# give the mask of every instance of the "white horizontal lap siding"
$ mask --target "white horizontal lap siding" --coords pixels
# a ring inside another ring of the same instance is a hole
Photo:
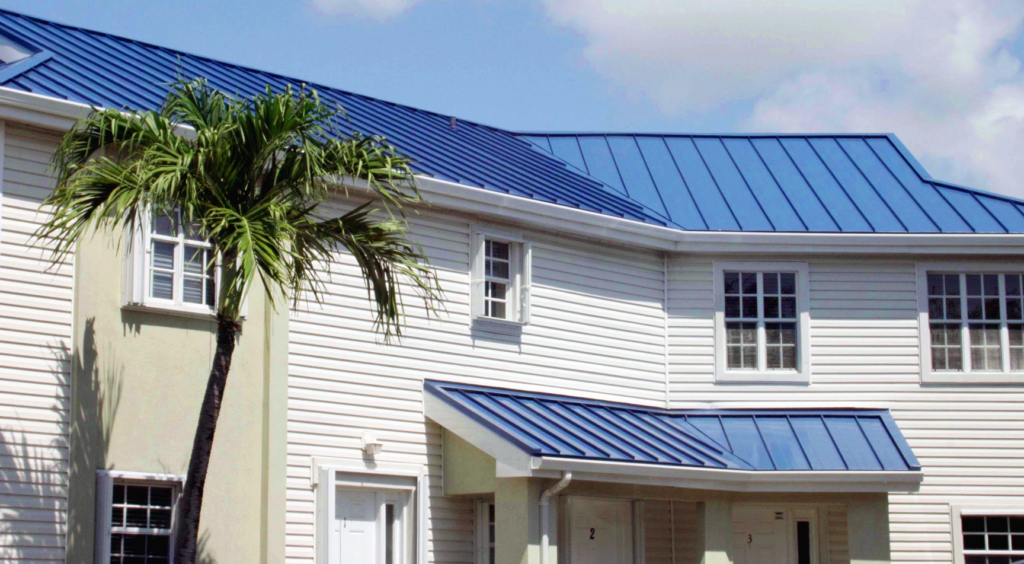
[[[345,252],[337,255],[320,304],[304,299],[292,313],[289,338],[288,467],[287,559],[292,562],[309,562],[314,556],[314,498],[309,482],[311,456],[362,460],[361,435],[370,429],[384,445],[378,461],[425,465],[430,479],[428,553],[432,562],[469,563],[473,561],[473,503],[441,496],[441,427],[424,419],[422,411],[422,381],[432,379],[663,405],[664,398],[662,262],[658,256],[528,237],[533,243],[532,319],[519,338],[502,335],[475,334],[470,330],[469,269],[471,230],[470,222],[423,211],[410,219],[412,235],[436,268],[446,298],[440,319],[429,316],[410,286],[405,286],[406,325],[402,342],[383,347],[373,325],[367,294],[356,263]]]
[[[0,562],[64,562],[66,522],[72,306],[72,266],[66,266],[48,271],[47,250],[32,246],[32,234],[46,217],[38,208],[52,189],[53,180],[46,172],[57,138],[7,123],[3,151],[3,186],[0,192]]]
[[[858,261],[809,261],[810,272],[812,384],[808,386],[714,385],[711,260],[678,259],[670,265],[669,351],[671,400],[676,406],[696,401],[725,401],[762,406],[771,402],[821,407],[844,407],[856,403],[889,406],[896,421],[924,467],[925,479],[919,493],[890,495],[890,530],[893,561],[903,562],[952,562],[952,542],[949,503],[1024,505],[1024,416],[1024,389],[1018,386],[920,386],[915,266],[912,262]]]

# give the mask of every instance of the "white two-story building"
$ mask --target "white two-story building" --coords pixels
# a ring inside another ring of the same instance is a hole
[[[302,300],[290,311],[274,311],[259,290],[250,299],[217,438],[204,507],[202,541],[204,561],[330,564],[829,564],[893,562],[1002,564],[1024,559],[1024,202],[933,179],[894,135],[790,135],[556,134],[511,132],[314,84],[321,97],[344,106],[354,131],[382,135],[413,159],[424,202],[410,218],[411,231],[438,273],[445,299],[441,315],[431,316],[409,291],[406,337],[397,345],[381,346],[357,266],[339,251],[322,305]],[[170,288],[123,272],[151,272],[153,240],[187,248],[183,233],[151,233],[130,257],[103,234],[80,246],[71,265],[49,270],[45,250],[30,246],[32,232],[48,213],[39,204],[54,184],[47,165],[58,137],[92,107],[154,110],[176,76],[205,77],[218,89],[244,95],[301,81],[127,39],[0,11],[0,560],[6,562],[166,563],[174,512],[213,347],[213,313],[184,293],[180,267]],[[339,192],[337,210],[353,205]]]

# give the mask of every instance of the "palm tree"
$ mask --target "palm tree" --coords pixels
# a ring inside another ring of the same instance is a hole
[[[344,248],[356,258],[375,308],[375,326],[386,342],[401,335],[403,311],[399,282],[411,283],[432,313],[440,292],[435,275],[417,246],[408,242],[403,205],[420,200],[408,161],[383,139],[354,133],[340,137],[342,109],[325,106],[314,91],[271,91],[248,98],[229,97],[200,80],[173,84],[160,111],[132,112],[96,108],[62,137],[53,159],[57,188],[46,200],[54,215],[35,233],[36,240],[52,242],[54,264],[66,260],[78,241],[91,232],[104,231],[117,235],[138,229],[146,214],[176,212],[214,245],[221,274],[216,311],[216,349],[200,413],[180,505],[174,553],[177,564],[194,564],[203,493],[218,417],[240,325],[241,305],[257,276],[271,298],[310,292],[319,302],[324,288],[319,265],[329,265],[335,248]],[[323,217],[321,205],[342,182],[368,187],[369,201],[337,218]]]

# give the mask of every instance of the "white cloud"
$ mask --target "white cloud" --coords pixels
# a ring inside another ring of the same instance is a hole
[[[627,88],[646,93],[666,113],[673,115],[712,111],[727,102],[754,101],[752,113],[737,119],[739,129],[794,131],[895,131],[936,177],[1024,197],[1024,78],[1020,61],[1006,46],[1020,35],[1024,19],[1024,3],[1019,0],[770,0],[542,0],[553,20],[580,33],[587,43],[583,55],[603,75]]]
[[[312,4],[319,12],[329,15],[345,15],[363,17],[383,21],[399,15],[419,4],[421,0],[312,0]]]

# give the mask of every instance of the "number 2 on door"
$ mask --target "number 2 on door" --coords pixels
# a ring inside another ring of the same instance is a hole
[[[595,532],[596,532],[595,528],[590,528],[590,540],[594,540],[595,538]]]

